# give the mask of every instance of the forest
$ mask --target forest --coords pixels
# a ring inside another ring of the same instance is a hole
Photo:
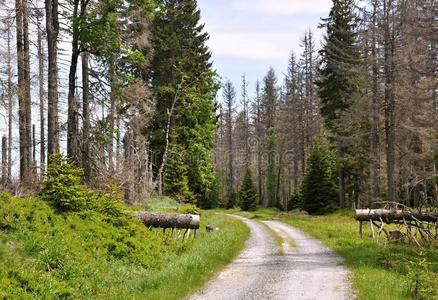
[[[320,235],[326,228],[315,230],[336,216],[349,228],[356,228],[342,214],[357,209],[400,209],[430,214],[435,222],[404,224],[408,227],[387,233],[383,218],[376,236],[371,218],[372,237],[378,241],[382,230],[392,241],[395,231],[402,235],[396,241],[412,241],[399,253],[411,253],[412,247],[423,247],[421,237],[432,250],[418,254],[431,266],[418,276],[400,265],[400,261],[367,240],[365,248],[397,270],[393,281],[417,278],[418,287],[405,289],[399,299],[409,299],[407,290],[424,299],[437,295],[428,288],[438,273],[436,264],[436,216],[438,209],[438,2],[434,0],[331,0],[329,14],[320,18],[321,41],[312,29],[304,30],[299,46],[301,52],[291,51],[284,73],[269,67],[264,77],[250,83],[245,70],[241,70],[241,81],[238,86],[216,70],[207,32],[197,0],[0,0],[0,260],[6,267],[0,274],[0,298],[42,297],[47,295],[65,299],[109,295],[99,283],[113,287],[113,297],[141,297],[145,291],[154,299],[179,299],[194,292],[244,248],[244,241],[253,233],[251,225],[222,214],[225,210],[252,219],[279,219],[325,241],[347,260],[347,266],[357,272],[356,267],[340,246]],[[137,210],[201,214],[201,232],[198,238],[169,240],[165,232],[147,230],[132,214]],[[283,244],[289,237],[279,235],[271,227],[283,254],[289,251]],[[353,289],[359,289],[359,299],[370,299],[362,285],[354,280]],[[194,268],[201,270],[184,286],[179,282]],[[309,220],[315,227],[300,219],[302,215],[330,215]],[[127,278],[129,285],[114,284],[118,278]],[[412,226],[419,226],[419,237],[410,233]],[[86,249],[93,245],[93,255],[87,258]],[[162,293],[175,283],[172,294]],[[288,220],[289,214],[299,214],[298,219]],[[383,263],[368,262],[378,269]],[[76,254],[84,266],[75,263]]]

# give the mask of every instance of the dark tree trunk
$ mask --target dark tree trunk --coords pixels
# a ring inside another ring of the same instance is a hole
[[[380,130],[380,114],[379,85],[378,81],[379,71],[377,52],[377,39],[376,35],[377,17],[377,1],[374,1],[373,6],[373,13],[372,46],[371,54],[372,56],[372,134],[371,138],[372,160],[372,194],[374,199],[378,199],[380,196]]]
[[[45,0],[46,20],[47,45],[48,49],[48,96],[47,103],[48,101],[47,125],[48,129],[47,140],[47,153],[49,157],[48,162],[50,164],[50,155],[59,152],[59,138],[58,103],[58,80],[57,57],[57,43],[59,31],[58,8],[58,0]]]
[[[395,191],[394,179],[395,165],[395,105],[394,82],[394,30],[392,22],[390,19],[390,12],[392,8],[392,1],[384,0],[385,22],[385,30],[384,53],[384,70],[386,78],[385,81],[385,129],[387,148],[386,146],[387,166],[387,201],[394,201]]]
[[[16,11],[17,55],[18,79],[19,118],[20,161],[20,179],[23,185],[28,186],[31,184],[32,178],[32,170],[31,165],[32,161],[31,154],[31,109],[30,86],[30,70],[29,53],[28,8],[27,0],[16,0]]]
[[[340,208],[344,208],[345,206],[345,176],[344,171],[342,167],[340,167],[339,170],[338,178],[339,180],[339,206]]]

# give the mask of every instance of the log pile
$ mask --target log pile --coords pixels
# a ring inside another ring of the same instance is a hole
[[[134,216],[140,218],[147,227],[152,228],[160,228],[167,229],[165,228],[180,229],[199,229],[200,225],[200,215],[182,214],[174,214],[160,213],[152,212],[140,211],[135,213],[134,212]]]

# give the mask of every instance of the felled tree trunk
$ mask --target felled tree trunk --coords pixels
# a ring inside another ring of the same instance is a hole
[[[134,213],[134,216],[140,218],[147,227],[162,228],[167,228],[190,229],[199,229],[200,225],[200,215],[180,214],[173,214],[159,213],[139,211],[139,212]]]
[[[409,221],[435,222],[438,222],[438,212],[428,212],[422,213],[405,211],[401,210],[376,209],[375,209],[357,209],[355,217],[357,221],[368,221],[373,220],[377,221],[381,220],[381,219],[387,223],[391,223],[391,221],[400,221],[404,220]]]

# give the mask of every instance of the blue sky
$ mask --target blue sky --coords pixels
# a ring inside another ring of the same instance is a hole
[[[322,34],[317,27],[320,22],[320,18],[328,15],[332,0],[198,0],[198,4],[201,10],[202,19],[210,36],[209,45],[213,54],[214,66],[224,80],[229,79],[233,82],[240,96],[241,77],[244,72],[249,82],[250,95],[253,94],[255,80],[263,78],[270,66],[275,69],[280,80],[282,80],[288,61],[291,52],[300,53],[300,46],[305,30],[311,29],[314,33],[317,48],[319,48]]]

